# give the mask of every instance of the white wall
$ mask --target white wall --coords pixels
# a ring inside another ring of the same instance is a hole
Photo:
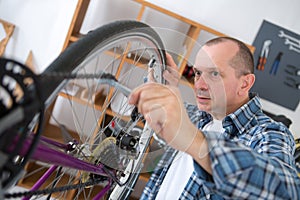
[[[162,1],[158,0],[148,0],[148,1],[169,9],[182,15],[226,34],[242,40],[247,43],[251,44],[254,39],[263,19],[265,19],[297,33],[300,33],[300,24],[298,19],[299,15],[300,1],[296,0],[289,0],[285,1],[279,0],[224,0],[216,0],[212,1],[202,0],[191,0],[187,1],[177,0],[166,0]]]
[[[264,19],[290,30],[296,33],[300,34],[299,12],[300,4],[300,0],[289,0],[285,1],[279,0],[216,0],[212,1],[204,0],[191,0],[187,1],[177,0],[148,0],[161,6],[226,34],[237,38],[251,45],[261,24]],[[9,44],[6,54],[24,61],[30,49],[33,50],[35,62],[41,71],[59,54],[70,22],[72,13],[76,5],[76,0],[28,0],[24,1],[20,0],[0,0],[0,18],[15,23],[17,27],[12,39]],[[138,15],[139,4],[130,0],[91,0],[90,6],[82,29],[83,33],[111,21],[127,18],[128,19],[133,19]],[[143,19],[152,26],[159,27],[163,27],[173,31],[185,32],[187,27],[186,25],[167,16],[150,10],[146,10],[146,15]],[[294,112],[267,101],[263,100],[263,106],[268,111],[279,114],[284,114],[293,120],[291,128],[296,137],[300,137],[300,105],[295,112]],[[167,49],[175,49],[181,45],[181,42],[168,35],[162,36]]]
[[[38,73],[44,70],[52,60],[53,60],[58,56],[62,49],[63,45],[77,2],[76,0],[25,0],[27,1],[19,0],[0,0],[0,18],[4,20],[12,23],[16,26],[13,34],[7,46],[4,56],[16,59],[21,62],[25,62],[31,49],[33,53],[33,65],[37,70]]]

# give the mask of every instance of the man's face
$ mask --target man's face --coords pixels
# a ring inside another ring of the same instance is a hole
[[[237,94],[239,85],[239,78],[236,77],[235,70],[228,63],[232,56],[236,54],[238,47],[231,43],[225,42],[217,44],[210,46],[205,46],[198,52],[194,68],[195,76],[194,85],[194,89],[196,96],[198,108],[208,112],[217,118],[223,118],[227,114],[233,112],[239,106],[238,103],[239,99]]]

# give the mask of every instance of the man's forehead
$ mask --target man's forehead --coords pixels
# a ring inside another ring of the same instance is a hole
[[[214,62],[211,58],[211,56],[206,52],[208,51],[203,50],[203,48],[199,50],[196,57],[195,62],[195,68],[204,68],[202,67],[211,68],[217,68],[216,64]]]
[[[219,68],[215,67],[200,66],[193,66],[194,71],[197,72],[198,71],[205,72],[220,71]]]
[[[195,61],[195,68],[219,68],[223,66],[227,66],[228,64],[228,58],[221,56],[220,56],[217,54],[213,54],[210,52],[205,50],[205,48],[201,48],[198,52]]]

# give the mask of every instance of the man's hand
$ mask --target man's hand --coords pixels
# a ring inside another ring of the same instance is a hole
[[[206,140],[204,136],[190,120],[188,116],[181,97],[180,94],[179,88],[175,86],[158,84],[158,83],[149,82],[149,83],[144,84],[134,90],[129,97],[129,104],[133,104],[137,106],[138,110],[144,117],[152,129],[171,146],[176,149],[182,151],[189,153],[204,169],[211,173],[210,160],[208,154],[208,149]]]
[[[134,90],[134,91],[129,98],[129,103],[137,106],[138,110],[144,117],[152,129],[162,138],[170,145],[175,148],[182,151],[186,151],[189,146],[192,142],[195,136],[197,129],[191,122],[187,114],[181,98],[179,89],[174,86],[166,86],[161,84],[153,83],[147,83]]]

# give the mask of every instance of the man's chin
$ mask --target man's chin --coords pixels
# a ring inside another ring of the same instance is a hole
[[[199,110],[207,112],[210,112],[211,111],[211,107],[210,104],[207,104],[197,103],[197,105],[199,109]]]

